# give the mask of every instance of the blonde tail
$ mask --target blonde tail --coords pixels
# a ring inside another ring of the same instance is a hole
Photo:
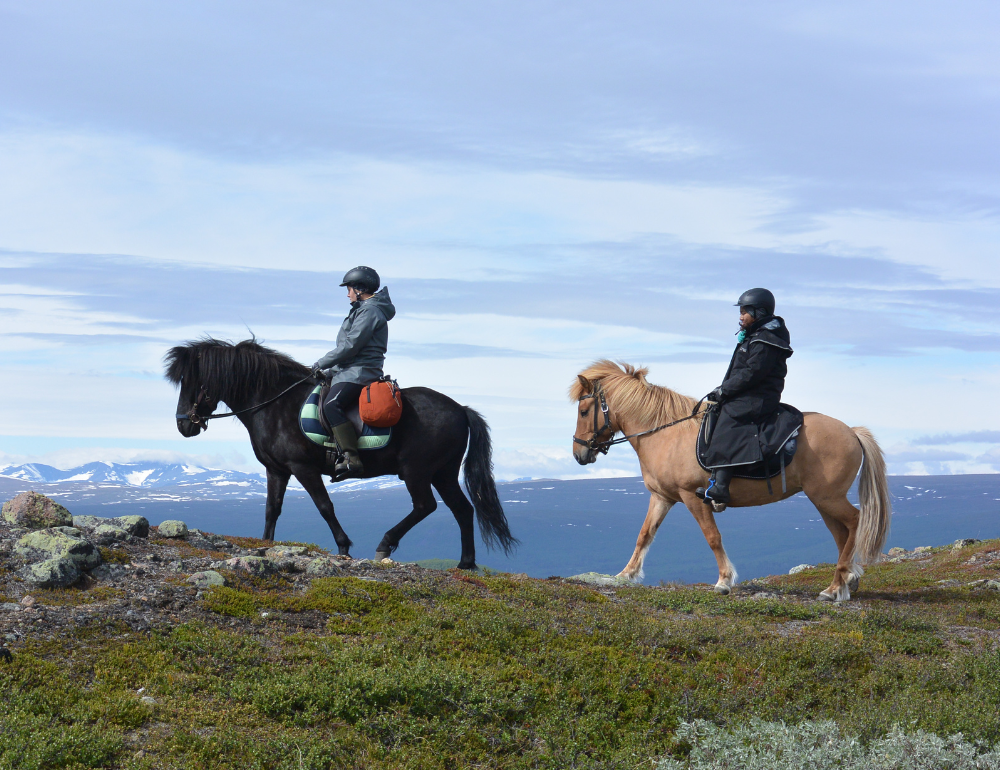
[[[891,515],[891,503],[884,456],[878,443],[870,431],[864,427],[853,427],[853,431],[862,446],[864,458],[858,485],[860,512],[860,520],[856,537],[855,558],[862,563],[872,563],[879,559],[888,534]]]

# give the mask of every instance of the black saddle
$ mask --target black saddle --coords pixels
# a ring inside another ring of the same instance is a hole
[[[776,411],[758,425],[758,435],[764,460],[756,463],[733,467],[734,477],[757,480],[768,480],[781,474],[783,491],[785,487],[784,478],[784,469],[791,461],[797,449],[797,437],[804,421],[803,415],[798,409],[782,402]],[[706,434],[711,437],[713,425],[709,422],[698,434],[696,453],[699,464],[704,470],[712,470],[705,462],[706,445],[704,438]],[[717,410],[711,408],[704,418],[706,422],[717,418]]]

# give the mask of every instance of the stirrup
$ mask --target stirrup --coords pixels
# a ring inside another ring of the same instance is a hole
[[[347,478],[358,477],[364,472],[364,467],[359,458],[352,463],[350,456],[345,453],[338,462],[334,465],[334,472],[331,477],[335,481],[339,481]]]

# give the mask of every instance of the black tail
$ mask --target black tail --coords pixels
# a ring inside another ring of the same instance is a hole
[[[491,549],[499,546],[509,556],[520,542],[511,533],[498,495],[493,476],[492,448],[488,424],[478,412],[469,407],[465,407],[470,429],[469,447],[464,463],[464,480],[476,512],[482,538],[486,546]]]

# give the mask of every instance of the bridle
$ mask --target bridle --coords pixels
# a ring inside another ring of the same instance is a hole
[[[310,373],[275,396],[259,404],[239,410],[218,414],[201,415],[198,411],[199,407],[212,400],[205,386],[201,385],[196,398],[190,410],[186,413],[174,415],[176,419],[187,419],[197,426],[201,426],[207,431],[207,421],[226,417],[235,416],[254,411],[270,404],[277,400],[295,388],[313,377],[313,372]]]
[[[581,403],[585,400],[594,399],[595,403],[594,414],[594,428],[592,436],[589,440],[585,441],[574,436],[573,441],[591,450],[607,454],[611,446],[615,443],[621,443],[612,440],[598,441],[598,437],[606,431],[611,431],[612,437],[614,433],[609,416],[609,411],[604,391],[601,385],[598,381],[594,387],[594,391],[588,395],[581,396],[577,401]],[[600,411],[604,419],[603,427],[598,427],[598,404],[600,407]]]
[[[613,445],[627,442],[631,439],[651,434],[695,418],[699,416],[700,400],[695,407],[692,414],[669,423],[647,430],[614,438],[614,430],[611,424],[608,407],[604,391],[600,381],[594,383],[594,389],[592,393],[579,397],[578,402],[590,399],[595,399],[594,422],[594,430],[591,438],[586,441],[573,436],[573,442],[586,447],[590,450],[606,454]],[[604,418],[604,425],[599,428],[597,404]],[[606,431],[610,431],[612,437],[600,441],[598,437]]]

